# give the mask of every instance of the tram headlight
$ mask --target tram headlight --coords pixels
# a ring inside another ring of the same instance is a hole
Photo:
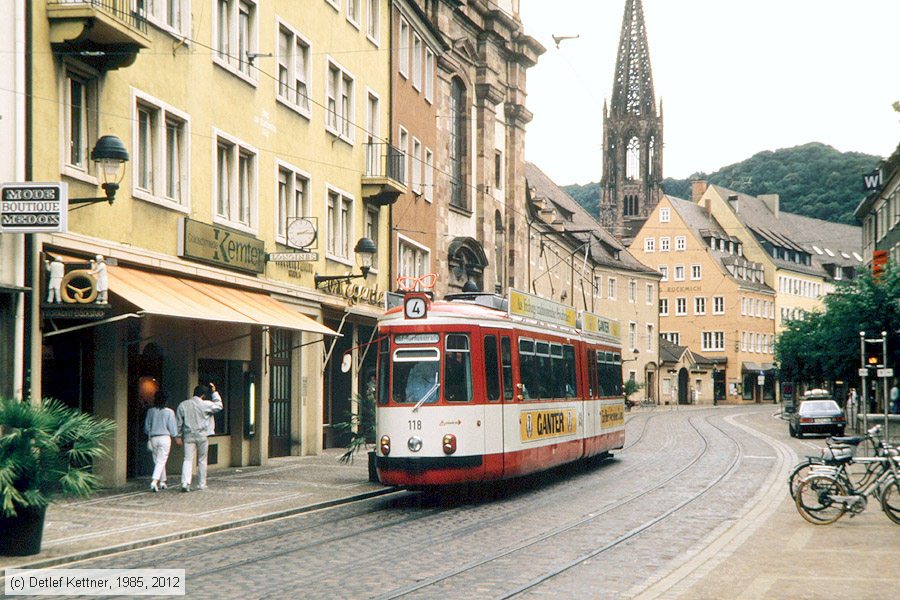
[[[457,443],[456,436],[452,434],[447,434],[443,436],[442,443],[442,447],[445,454],[450,455],[456,452],[457,447]]]
[[[389,436],[383,435],[380,440],[380,447],[382,455],[385,456],[389,455],[391,450],[391,441]]]
[[[417,436],[412,436],[414,437],[410,437],[407,443],[409,450],[413,452],[418,452],[421,450],[423,443],[421,438]]]

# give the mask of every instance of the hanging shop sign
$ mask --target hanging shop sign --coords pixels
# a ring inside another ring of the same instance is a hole
[[[265,273],[266,259],[265,245],[263,241],[249,235],[219,226],[183,218],[183,226],[179,228],[178,252],[180,256],[186,259],[202,262],[225,268],[260,274]]]
[[[0,185],[0,233],[44,233],[65,232],[67,228],[67,186],[64,182],[41,183],[29,182],[25,183],[12,183]]]

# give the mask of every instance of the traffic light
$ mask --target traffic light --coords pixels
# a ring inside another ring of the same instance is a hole
[[[880,279],[884,272],[885,266],[887,262],[887,251],[883,250],[873,250],[872,271],[872,275],[875,280]]]
[[[868,354],[866,360],[866,364],[870,367],[876,367],[879,363],[879,358],[878,354]]]

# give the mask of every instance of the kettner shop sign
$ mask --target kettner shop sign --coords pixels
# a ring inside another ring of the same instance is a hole
[[[226,268],[260,274],[264,273],[266,258],[264,242],[252,236],[221,227],[185,218],[182,218],[183,226],[179,228],[179,256],[191,260],[207,263]]]

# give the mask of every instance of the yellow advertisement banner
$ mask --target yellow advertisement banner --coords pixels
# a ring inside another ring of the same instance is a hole
[[[578,418],[576,409],[571,408],[563,409],[549,409],[524,411],[520,413],[520,438],[522,442],[527,442],[575,434],[577,433]]]
[[[622,402],[612,404],[605,404],[601,406],[600,414],[601,420],[601,430],[614,428],[624,426],[624,403]]]
[[[572,327],[576,327],[577,313],[574,307],[554,302],[541,297],[510,289],[509,293],[508,310],[510,315],[515,315],[549,323]]]
[[[619,322],[590,312],[584,311],[582,314],[582,329],[587,332],[598,334],[608,334],[618,338],[620,334]]]

